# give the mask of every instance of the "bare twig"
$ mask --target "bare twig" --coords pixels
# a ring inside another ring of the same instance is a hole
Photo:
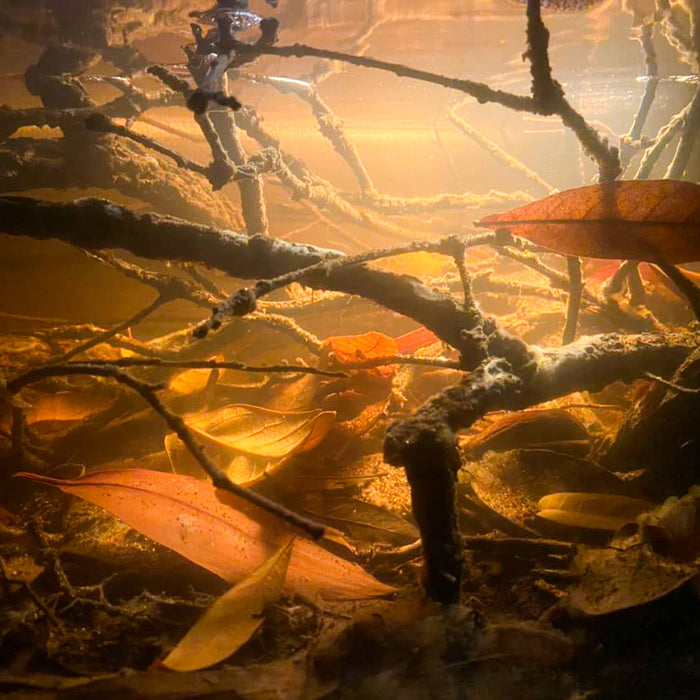
[[[447,113],[447,118],[454,124],[457,129],[470,138],[495,158],[499,161],[515,171],[520,173],[533,182],[547,194],[551,194],[555,189],[552,185],[545,180],[537,173],[526,165],[475,129],[456,113],[457,106],[452,106]]]
[[[34,369],[7,382],[7,390],[13,395],[29,384],[54,376],[86,375],[106,377],[115,380],[137,392],[166,422],[170,428],[180,439],[211,479],[215,487],[225,490],[273,514],[317,539],[323,536],[325,530],[324,526],[296,514],[256,492],[244,488],[232,482],[226,475],[209,457],[181,417],[168,408],[159,398],[156,393],[161,388],[135,378],[118,367],[88,363],[65,364],[47,366]]]
[[[227,300],[213,309],[212,318],[199,325],[195,333],[195,337],[205,337],[207,333],[220,327],[225,315],[242,316],[254,311],[259,299],[283,287],[295,282],[306,281],[317,275],[328,276],[336,270],[403,254],[428,251],[445,254],[458,260],[463,254],[465,247],[490,243],[498,238],[488,234],[484,236],[476,236],[470,241],[461,241],[456,235],[435,241],[411,243],[405,246],[370,251],[329,261],[324,260],[308,267],[292,271],[273,279],[259,281],[252,289],[246,288],[238,291]],[[467,289],[465,287],[465,311],[475,318],[480,315]]]
[[[582,266],[580,258],[573,256],[567,256],[567,264],[569,279],[569,291],[566,320],[565,326],[563,332],[562,341],[565,345],[574,341],[576,334],[583,290],[582,270]]]
[[[688,107],[688,111],[686,116],[677,149],[665,175],[666,179],[679,179],[683,177],[692,152],[696,145],[698,135],[700,132],[700,86],[699,84],[693,98]]]
[[[137,312],[132,316],[113,327],[100,333],[87,341],[73,348],[58,358],[53,359],[52,363],[64,362],[96,346],[109,340],[123,331],[138,324],[165,304],[172,300],[160,293],[157,298],[147,306]]]
[[[98,367],[145,368],[190,369],[205,369],[234,370],[253,373],[295,373],[308,374],[331,377],[347,377],[347,373],[343,371],[326,370],[309,366],[296,364],[260,365],[249,365],[244,363],[228,361],[202,360],[167,360],[155,358],[134,358],[130,357],[111,360],[90,360],[88,364]],[[68,367],[74,364],[82,366],[86,363],[68,363]]]

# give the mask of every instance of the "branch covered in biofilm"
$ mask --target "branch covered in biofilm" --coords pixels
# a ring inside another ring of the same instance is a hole
[[[578,391],[598,391],[614,381],[631,381],[649,372],[663,376],[670,376],[700,342],[699,337],[689,334],[624,336],[613,334],[585,338],[559,349],[535,350],[538,360],[525,372],[515,370],[505,359],[497,358],[487,360],[473,373],[431,399],[411,417],[394,421],[386,435],[384,454],[386,463],[405,468],[411,488],[414,515],[421,529],[426,564],[427,590],[432,597],[446,603],[456,602],[459,598],[462,562],[460,541],[455,504],[456,474],[462,464],[455,432],[468,428],[477,420],[492,411],[521,409]]]

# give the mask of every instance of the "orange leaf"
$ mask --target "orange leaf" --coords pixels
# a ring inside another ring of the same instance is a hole
[[[673,264],[700,260],[700,186],[689,182],[666,180],[616,181],[564,191],[500,214],[491,215],[476,225],[505,230],[558,253],[585,257],[653,261],[661,260]]]
[[[336,336],[325,339],[323,343],[326,358],[332,352],[336,363],[339,366],[371,359],[398,355],[398,346],[396,340],[379,332],[371,331],[362,335]],[[393,376],[395,368],[390,365],[371,370],[372,374],[387,377]]]
[[[410,354],[423,347],[431,345],[439,341],[439,338],[431,331],[424,327],[421,327],[397,337],[395,339],[400,354]]]
[[[217,489],[210,483],[182,475],[135,469],[94,472],[75,480],[62,480],[29,473],[19,473],[15,475],[52,485],[104,508],[144,535],[232,583],[238,582],[258,568],[282,545],[298,532],[282,520],[233,494]],[[297,535],[295,540],[284,589],[312,600],[318,596],[339,599],[357,599],[375,597],[392,593],[394,589],[378,581],[358,566],[339,558],[312,542]]]

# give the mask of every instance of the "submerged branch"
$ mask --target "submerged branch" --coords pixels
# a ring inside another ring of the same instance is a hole
[[[468,428],[477,420],[492,411],[522,409],[577,391],[598,391],[614,381],[631,381],[649,372],[664,376],[672,374],[700,341],[698,337],[690,334],[625,336],[609,334],[581,339],[562,348],[541,350],[538,362],[526,373],[516,370],[503,359],[489,359],[474,372],[428,401],[411,417],[395,421],[387,431],[384,448],[384,458],[387,463],[405,468],[411,488],[414,515],[420,527],[424,547],[428,594],[446,604],[459,600],[462,559],[455,501],[456,475],[462,463],[455,432]]]
[[[308,245],[295,245],[263,236],[248,236],[149,213],[138,213],[105,201],[89,199],[68,203],[53,203],[18,197],[0,197],[0,228],[7,234],[27,236],[42,240],[55,238],[82,248],[94,250],[119,248],[148,259],[200,263],[239,278],[273,278],[314,264],[342,259],[342,253]],[[483,359],[484,348],[467,333],[475,328],[476,321],[451,297],[427,287],[414,278],[397,275],[360,265],[342,266],[307,282],[310,286],[365,297],[391,310],[413,319],[433,332],[443,341],[459,350],[465,370],[475,366]],[[508,357],[515,365],[528,364],[529,358],[525,343],[496,328],[487,334],[491,354]]]

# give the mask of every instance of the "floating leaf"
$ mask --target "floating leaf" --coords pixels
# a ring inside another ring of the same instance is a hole
[[[340,497],[330,497],[323,494],[314,494],[305,498],[302,503],[303,509],[311,515],[341,529],[354,539],[372,542],[382,542],[401,545],[416,541],[420,535],[416,527],[400,516],[392,512],[357,499]]]
[[[292,552],[292,540],[244,580],[222,596],[210,607],[162,662],[170,670],[185,671],[197,670],[211,666],[233,654],[249,639],[262,623],[261,614],[265,606],[278,600],[281,596]]]
[[[95,472],[76,480],[63,480],[27,473],[15,474],[55,486],[68,493],[76,495],[104,508],[146,536],[232,583],[238,582],[264,563],[273,551],[298,532],[275,516],[234,495],[215,488],[211,483],[181,475],[135,469]],[[339,558],[307,539],[296,537],[284,589],[311,600],[317,596],[340,599],[355,599],[375,597],[391,593],[394,589],[376,580],[358,566]]]
[[[470,459],[477,459],[489,450],[502,451],[517,448],[546,448],[564,452],[585,453],[589,446],[589,435],[585,428],[570,412],[563,409],[542,409],[516,412],[500,418],[473,437],[462,440],[460,444]]]
[[[669,180],[647,180],[643,181],[615,181],[564,191],[500,214],[492,215],[480,221],[477,225],[504,230],[559,253],[586,257],[653,261],[660,260],[673,264],[700,260],[700,184]]]
[[[645,500],[618,495],[581,493],[554,493],[541,498],[537,505],[541,510],[537,513],[538,517],[568,526],[610,531],[614,532],[627,523],[635,520],[637,516],[653,508],[653,504]]]
[[[284,412],[247,405],[235,405],[207,414],[190,414],[183,419],[196,434],[207,450],[207,454],[232,481],[239,484],[252,482],[281,465],[284,460],[294,454],[312,449],[321,442],[333,425],[336,414],[328,411]],[[202,475],[201,467],[174,432],[165,438],[165,447],[175,472],[193,475]]]
[[[660,557],[646,547],[635,547],[627,550],[582,548],[574,563],[575,568],[582,573],[581,579],[569,589],[569,606],[590,615],[602,615],[648,603],[664,596],[676,589],[697,574],[697,568],[670,562]]]

